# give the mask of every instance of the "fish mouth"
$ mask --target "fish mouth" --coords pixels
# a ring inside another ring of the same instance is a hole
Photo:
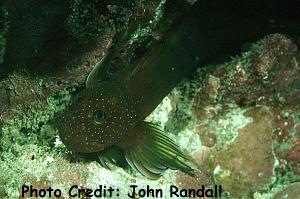
[[[98,152],[104,150],[105,146],[105,145],[96,141],[81,141],[83,142],[79,142],[75,144],[76,148],[76,149],[73,150],[77,150],[75,151],[82,153],[91,153]]]
[[[92,153],[101,151],[105,149],[105,145],[102,143],[95,141],[84,140],[80,141],[81,140],[77,141],[68,142],[68,140],[66,140],[62,139],[62,141],[69,150],[81,153]]]

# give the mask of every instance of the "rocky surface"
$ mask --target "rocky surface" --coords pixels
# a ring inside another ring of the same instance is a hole
[[[300,55],[295,42],[280,34],[270,35],[253,44],[244,52],[229,60],[225,64],[213,66],[201,66],[193,78],[184,81],[173,90],[147,119],[163,126],[184,151],[191,154],[202,170],[193,178],[177,171],[169,171],[157,181],[151,181],[132,171],[113,166],[111,171],[102,168],[96,163],[80,159],[66,149],[59,139],[57,131],[51,121],[57,113],[63,111],[75,89],[80,88],[92,66],[103,54],[109,46],[113,35],[109,30],[99,46],[94,49],[79,67],[67,67],[52,74],[34,74],[20,68],[0,81],[0,139],[0,197],[19,198],[21,184],[33,185],[37,188],[55,187],[61,189],[65,194],[61,197],[66,198],[68,188],[76,183],[81,187],[97,188],[100,184],[122,188],[122,196],[127,195],[129,184],[138,184],[143,187],[147,185],[163,188],[167,194],[170,184],[177,185],[181,188],[196,188],[202,185],[221,184],[226,192],[224,195],[233,198],[295,198],[300,179],[300,69],[299,65]],[[141,5],[136,9],[146,24],[150,18],[155,19],[161,15],[158,2],[145,11]],[[146,28],[138,30],[132,39],[133,41],[150,30]],[[74,20],[81,23],[77,14],[72,14]],[[78,6],[79,1],[75,1],[74,6]],[[2,47],[0,43],[0,61]],[[77,36],[83,35],[80,31]]]
[[[230,61],[218,67],[214,72],[207,74],[204,69],[200,69],[197,75],[187,84],[178,85],[179,91],[185,94],[184,102],[190,104],[192,114],[195,118],[194,125],[195,133],[199,136],[202,146],[194,151],[194,156],[198,162],[217,184],[222,184],[228,195],[232,198],[273,198],[272,194],[291,183],[299,181],[299,138],[298,134],[299,118],[299,84],[300,80],[299,53],[296,44],[289,39],[279,34],[275,34],[267,37],[253,45],[249,50],[234,58]],[[181,120],[177,118],[170,118],[169,125],[174,121]]]

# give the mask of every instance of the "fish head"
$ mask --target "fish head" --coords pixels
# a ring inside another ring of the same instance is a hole
[[[82,153],[92,153],[101,151],[119,142],[124,136],[136,123],[136,115],[132,108],[131,109],[126,99],[118,86],[112,83],[102,82],[94,86],[84,89],[75,96],[67,110],[56,119],[56,122],[60,137],[63,143],[71,150]]]

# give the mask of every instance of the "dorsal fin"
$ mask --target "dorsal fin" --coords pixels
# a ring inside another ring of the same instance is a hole
[[[108,56],[106,54],[93,68],[89,74],[86,80],[86,88],[91,87],[97,83],[98,82],[102,80],[106,77],[109,66],[109,64],[107,64],[107,60],[106,62]]]
[[[96,84],[96,83],[104,80],[107,78],[109,69],[111,65],[111,62],[114,57],[116,49],[118,49],[126,37],[127,36],[127,32],[123,33],[118,32],[114,37],[112,44],[108,52],[101,59],[93,68],[89,74],[86,80],[86,88],[91,87]]]

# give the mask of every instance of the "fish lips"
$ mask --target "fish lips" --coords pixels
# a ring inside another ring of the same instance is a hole
[[[92,140],[81,139],[75,140],[72,139],[71,141],[66,137],[61,137],[62,141],[69,150],[75,151],[81,153],[92,153],[101,151],[105,149],[105,145],[102,143]]]

